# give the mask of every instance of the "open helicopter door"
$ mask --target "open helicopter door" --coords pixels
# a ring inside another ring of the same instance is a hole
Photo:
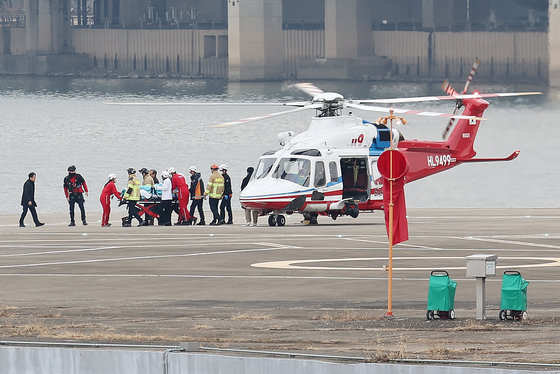
[[[343,186],[342,197],[344,199],[351,198],[358,202],[364,202],[369,199],[370,189],[370,177],[368,169],[368,157],[342,157],[340,160]]]

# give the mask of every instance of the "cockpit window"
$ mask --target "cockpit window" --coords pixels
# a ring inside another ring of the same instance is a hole
[[[311,164],[310,160],[306,159],[298,158],[282,158],[272,176],[273,177],[290,181],[302,186],[308,187],[310,182],[310,174]]]
[[[270,172],[270,171],[276,160],[276,158],[261,158],[257,167],[257,171],[253,174],[255,179],[260,179],[266,177]]]

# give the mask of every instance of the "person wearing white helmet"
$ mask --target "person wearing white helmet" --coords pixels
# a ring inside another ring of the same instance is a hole
[[[201,174],[200,174],[195,166],[190,166],[189,170],[191,177],[190,176],[191,181],[189,190],[191,198],[190,215],[194,216],[195,211],[198,207],[199,217],[200,219],[197,225],[205,225],[205,217],[203,209],[204,195],[204,184],[201,178]]]
[[[171,226],[172,201],[173,197],[172,188],[172,184],[170,176],[168,171],[164,170],[161,175],[163,179],[161,186],[155,187],[162,190],[161,199],[161,210],[159,222],[159,225]]]
[[[221,171],[224,179],[224,190],[220,207],[220,224],[233,224],[233,218],[231,204],[232,192],[232,188],[231,179],[227,172],[228,167],[225,163],[219,166]],[[225,221],[225,215],[226,209],[228,214],[228,219],[229,220]]]
[[[100,196],[100,200],[103,210],[101,224],[102,227],[108,227],[112,225],[109,223],[110,209],[110,200],[114,194],[120,201],[122,198],[120,192],[116,189],[115,183],[117,176],[114,174],[108,174],[108,182],[105,184]]]

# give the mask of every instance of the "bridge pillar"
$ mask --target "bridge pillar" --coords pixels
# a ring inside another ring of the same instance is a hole
[[[283,78],[283,44],[282,21],[282,2],[277,0],[228,0],[228,31],[229,79],[233,81],[272,80],[279,80]]]
[[[391,72],[392,64],[389,59],[373,55],[372,49],[371,6],[371,0],[325,0],[325,59],[309,59],[298,61],[297,66],[297,79],[348,79],[355,80],[385,77]]]
[[[325,0],[325,57],[328,59],[349,59],[371,55],[371,45],[372,33],[371,29],[370,4],[370,0]]]
[[[548,39],[549,61],[549,85],[553,87],[560,87],[560,0],[551,0],[549,3],[549,24]]]
[[[0,74],[49,74],[90,68],[91,64],[87,55],[72,54],[70,19],[70,0],[24,0],[24,6],[26,10],[25,49],[23,53],[18,55],[6,54],[0,55]]]
[[[26,18],[26,54],[31,55],[61,54],[70,52],[71,47],[70,36],[70,0],[25,0]]]

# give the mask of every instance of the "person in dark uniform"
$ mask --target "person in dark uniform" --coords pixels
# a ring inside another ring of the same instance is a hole
[[[257,226],[259,212],[255,210],[251,210],[246,208],[242,208],[245,210],[246,224],[248,226]],[[252,175],[253,175],[254,169],[253,167],[248,167],[247,170],[247,174],[242,181],[241,186],[241,192],[246,187],[251,179]]]
[[[202,180],[201,175],[195,166],[191,166],[189,169],[191,176],[190,191],[191,204],[190,209],[190,213],[191,217],[194,217],[195,209],[198,209],[200,219],[198,225],[205,225],[205,217],[203,209],[204,195],[204,184]]]
[[[34,172],[30,172],[28,176],[28,180],[24,183],[22,196],[21,203],[23,210],[19,222],[19,227],[25,227],[24,220],[27,214],[28,210],[30,211],[34,221],[36,227],[44,226],[44,223],[40,222],[37,215],[36,209],[35,209],[37,205],[34,199],[35,187],[36,174]]]
[[[227,165],[223,164],[219,166],[221,171],[222,171],[222,175],[224,179],[224,191],[221,202],[220,207],[220,224],[233,224],[232,207],[231,209],[232,188],[231,179],[227,172]],[[228,222],[225,221],[225,215],[226,209],[228,214]]]
[[[85,201],[83,196],[84,192],[88,197],[88,188],[84,178],[80,174],[76,173],[76,167],[72,165],[68,167],[68,175],[64,179],[63,184],[65,195],[69,204],[70,220],[69,226],[75,226],[75,213],[74,215],[75,204],[77,203],[81,212],[81,219],[84,226],[87,225],[84,204]]]

